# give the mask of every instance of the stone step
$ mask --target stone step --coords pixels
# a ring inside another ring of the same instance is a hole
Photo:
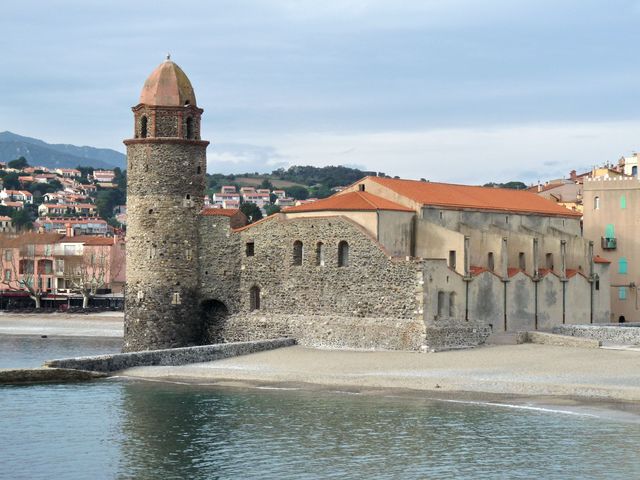
[[[485,342],[485,344],[494,345],[517,345],[518,333],[514,332],[495,332],[490,335]]]

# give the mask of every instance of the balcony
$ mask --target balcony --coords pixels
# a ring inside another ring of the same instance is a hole
[[[615,250],[617,247],[617,240],[618,239],[614,238],[601,237],[601,248],[604,250]]]

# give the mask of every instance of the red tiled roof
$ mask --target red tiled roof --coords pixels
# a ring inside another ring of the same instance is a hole
[[[200,213],[201,215],[206,216],[220,216],[231,217],[241,211],[238,209],[211,208],[204,208]]]
[[[594,263],[606,264],[610,264],[611,262],[608,260],[604,258],[599,256],[600,255],[595,255],[593,258]]]
[[[92,246],[109,246],[114,244],[114,238],[110,237],[96,236],[83,235],[81,236],[74,236],[70,237],[66,236],[62,238],[57,242],[62,243],[81,243],[85,245]]]
[[[507,270],[508,277],[510,278],[516,275],[521,272],[526,274],[524,271],[518,268],[512,267],[508,267]]]
[[[387,210],[396,211],[413,212],[414,210],[391,201],[385,199],[367,192],[356,191],[332,196],[318,201],[297,206],[283,209],[284,213],[323,211],[366,211]]]
[[[493,273],[488,268],[479,266],[470,266],[469,269],[471,275],[474,276],[480,275],[480,274],[485,272],[489,272]]]
[[[501,211],[528,214],[539,214],[569,217],[580,217],[581,215],[536,194],[525,190],[517,190],[463,185],[428,182],[380,177],[365,177],[370,180],[383,186],[420,204],[456,208],[465,208],[479,210]]]

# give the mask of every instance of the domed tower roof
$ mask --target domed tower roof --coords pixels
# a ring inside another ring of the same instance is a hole
[[[139,103],[154,106],[182,106],[189,105],[196,106],[196,100],[194,91],[190,81],[182,69],[167,56],[167,59],[154,70],[146,80],[141,93]]]

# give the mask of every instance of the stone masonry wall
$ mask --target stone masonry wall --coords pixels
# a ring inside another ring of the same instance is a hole
[[[125,298],[125,351],[171,348],[199,344],[202,339],[202,326],[199,314],[198,290],[199,284],[198,264],[199,252],[199,214],[203,204],[206,142],[180,140],[172,141],[151,138],[127,141],[128,165],[127,284]]]
[[[292,336],[305,345],[336,347],[418,349],[424,340],[424,324],[421,318],[422,307],[421,262],[390,258],[370,236],[358,226],[341,217],[284,220],[275,217],[227,237],[209,227],[209,233],[203,233],[203,242],[227,242],[224,246],[204,246],[202,263],[210,265],[217,273],[202,276],[202,289],[205,294],[227,299],[231,316],[226,319],[220,335],[225,341]],[[240,279],[237,297],[222,292],[235,281],[224,276],[225,269],[234,267],[227,253],[239,248],[240,265],[235,267]],[[349,247],[348,266],[338,266],[338,243],[347,240]],[[302,265],[294,265],[293,245],[296,240],[303,243]],[[252,287],[260,288],[260,308],[252,311],[250,297]],[[246,256],[246,242],[253,242],[254,256]],[[317,264],[319,241],[323,247],[323,263]],[[212,285],[213,278],[220,282],[219,286]]]
[[[241,232],[242,248],[247,241],[254,241],[255,256],[242,255],[240,297],[240,312],[250,313],[249,289],[255,285],[261,289],[261,310],[267,313],[298,314],[303,310],[318,315],[343,315],[353,317],[386,317],[408,319],[418,318],[422,300],[421,263],[389,258],[371,237],[355,224],[341,217],[324,218],[304,218],[286,221],[276,218],[256,225]],[[347,241],[349,246],[348,266],[338,267],[338,245],[340,241]],[[302,265],[293,265],[293,245],[296,240],[303,241]],[[318,242],[322,242],[324,249],[324,265],[316,265],[316,250]]]

